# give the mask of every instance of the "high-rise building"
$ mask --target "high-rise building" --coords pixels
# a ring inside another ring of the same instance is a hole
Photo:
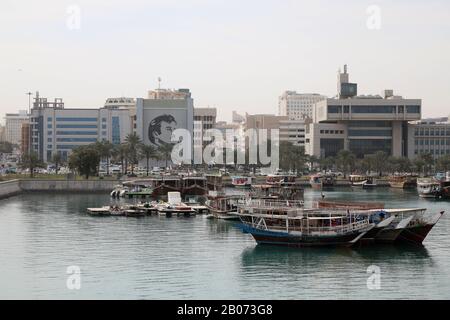
[[[194,122],[193,137],[194,145],[201,148],[211,140],[206,130],[214,128],[216,124],[217,110],[216,108],[208,108],[210,107],[199,108],[195,107],[194,110]]]
[[[449,119],[437,119],[438,121],[432,119],[428,119],[409,124],[409,134],[410,132],[408,143],[408,157],[412,159],[422,154],[431,154],[436,159],[444,155],[450,155],[450,124]]]
[[[374,96],[356,96],[356,84],[349,83],[347,70],[345,66],[344,73],[338,74],[338,97],[317,102],[314,108],[313,121],[307,128],[306,141],[306,150],[308,154],[323,157],[334,156],[341,150],[349,150],[360,158],[378,151],[384,151],[389,155],[397,157],[409,155],[408,134],[408,121],[421,120],[421,99],[405,99],[400,96],[394,96],[393,90],[386,90],[383,97],[378,95]]]
[[[30,119],[29,115],[26,111],[22,110],[17,113],[7,113],[5,116],[5,141],[9,142],[16,145],[20,145],[21,142],[22,126],[25,123],[29,123]]]
[[[189,89],[167,90],[169,89],[157,89],[149,92],[147,99],[139,98],[136,101],[136,132],[141,138],[145,144],[152,145],[157,147],[167,144],[172,144],[172,134],[176,129],[181,128],[188,130],[192,136],[193,132],[194,106],[194,102]]]
[[[87,145],[104,140],[109,141],[114,144],[119,144],[124,142],[125,138],[132,130],[132,124],[129,110],[125,109],[112,109],[102,108],[98,109],[76,108],[64,108],[64,104],[61,99],[57,99],[53,102],[48,102],[46,98],[41,98],[37,93],[31,113],[32,145],[32,150],[38,153],[41,160],[45,162],[51,161],[52,156],[57,153],[61,155],[63,159],[67,159],[73,149],[80,146]]]
[[[294,91],[285,91],[279,98],[279,116],[287,116],[291,120],[303,120],[307,118],[312,118],[314,104],[327,98],[325,96],[318,94],[304,94],[298,93]]]
[[[6,140],[5,133],[5,126],[4,126],[0,124],[0,142],[2,142],[6,141],[5,138]]]

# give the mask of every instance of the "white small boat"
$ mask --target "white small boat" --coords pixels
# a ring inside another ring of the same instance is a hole
[[[107,216],[111,215],[110,208],[111,207],[105,206],[104,207],[98,208],[87,208],[88,215],[89,214],[95,216]]]
[[[421,178],[417,179],[417,190],[419,194],[420,197],[425,198],[437,198],[439,195],[441,191],[441,183],[438,181],[432,178]]]

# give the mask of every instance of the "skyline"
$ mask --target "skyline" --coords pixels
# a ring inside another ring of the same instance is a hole
[[[3,94],[1,115],[28,108],[28,98],[25,93],[39,91],[43,97],[63,98],[67,107],[98,108],[110,97],[145,97],[147,91],[158,87],[158,77],[162,78],[162,88],[190,88],[196,107],[217,107],[219,120],[230,120],[232,109],[240,113],[278,113],[278,98],[284,90],[292,90],[301,93],[318,93],[331,97],[336,94],[336,76],[338,68],[348,63],[351,82],[358,82],[358,94],[381,94],[384,89],[393,89],[395,94],[408,98],[417,98],[423,100],[423,117],[448,116],[446,104],[450,99],[447,76],[450,72],[450,46],[447,40],[450,33],[450,5],[444,1],[431,1],[426,3],[399,1],[395,3],[387,1],[346,1],[345,8],[331,1],[249,1],[243,4],[232,1],[132,1],[125,5],[120,1],[45,1],[38,4],[7,0],[0,15],[0,39],[2,43],[0,86]],[[367,28],[367,8],[371,5],[378,5],[381,11],[381,27],[378,31]],[[80,10],[80,28],[72,30],[68,27],[70,5],[76,5]]]

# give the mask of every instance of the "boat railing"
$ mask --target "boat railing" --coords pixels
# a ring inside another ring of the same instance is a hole
[[[305,201],[301,200],[288,200],[266,199],[250,199],[243,202],[245,203],[240,204],[241,207],[248,207],[269,208],[290,208],[303,207]]]
[[[282,223],[283,224],[274,225],[267,222],[264,217],[258,216],[251,216],[251,219],[243,221],[245,223],[256,229],[280,231],[288,232],[299,232],[303,234],[345,234],[354,231],[365,229],[371,224],[368,218],[366,218],[350,222],[345,222],[335,218],[323,219],[327,225],[319,226],[314,226],[310,225],[310,219],[305,219],[306,224],[301,222],[299,225],[290,225],[288,220],[286,224]]]

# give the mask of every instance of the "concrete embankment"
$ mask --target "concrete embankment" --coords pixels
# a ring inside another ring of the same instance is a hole
[[[19,180],[10,180],[12,181],[0,182],[0,199],[2,199],[16,195],[21,193],[20,182]]]
[[[5,182],[0,182],[0,199],[6,198],[26,192],[61,192],[84,193],[109,193],[120,182],[115,180],[30,180],[24,179],[26,180],[13,180]]]
[[[115,186],[119,184],[119,181],[113,180],[33,180],[20,180],[20,187],[23,192],[81,192],[95,192],[102,193],[109,192],[113,190]]]

